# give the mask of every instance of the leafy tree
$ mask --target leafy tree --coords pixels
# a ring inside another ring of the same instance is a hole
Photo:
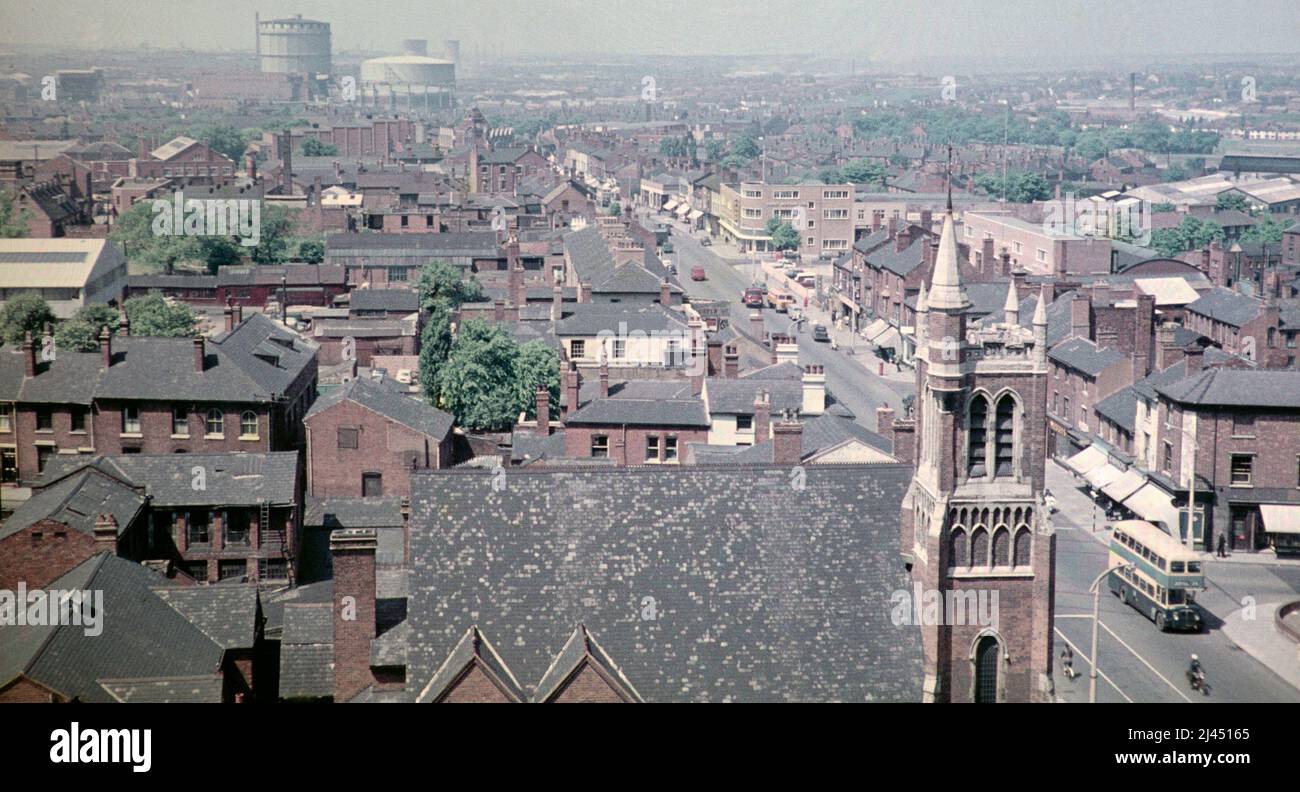
[[[622,207],[618,201],[612,201],[608,209],[609,216],[620,217],[622,213]]]
[[[91,352],[96,351],[99,347],[99,337],[102,327],[83,320],[74,318],[60,323],[56,328],[54,334],[56,349],[64,351]]]
[[[722,159],[724,150],[724,144],[722,140],[718,138],[711,138],[705,142],[705,159],[710,162],[717,162]]]
[[[136,204],[118,220],[109,238],[122,245],[129,260],[170,273],[180,264],[200,264],[214,275],[219,267],[241,262],[244,249],[231,238],[212,236],[188,236],[172,233],[158,233],[153,224],[158,215],[154,210],[152,202],[143,201]]]
[[[659,153],[664,156],[672,158],[681,158],[688,155],[688,149],[686,144],[681,138],[671,137],[667,137],[661,140],[659,148]]]
[[[772,247],[777,251],[798,249],[800,239],[798,233],[788,221],[773,217],[767,223],[765,229],[771,240]]]
[[[31,292],[23,292],[8,300],[0,310],[0,339],[9,344],[21,343],[28,331],[37,339],[44,331],[45,325],[55,322],[55,316],[46,301],[38,294]]]
[[[191,308],[184,303],[178,302],[170,303],[156,290],[144,295],[130,298],[125,301],[124,306],[133,335],[167,337],[186,337],[195,335],[197,321],[197,317]]]
[[[879,183],[883,188],[887,177],[886,169],[879,163],[871,160],[859,159],[846,164],[842,170],[843,177],[848,181],[856,184]]]
[[[521,353],[519,345],[502,326],[489,324],[480,319],[471,319],[463,325],[446,361],[437,374],[442,405],[455,416],[458,425],[477,430],[501,430],[510,426],[522,408],[521,394],[528,383],[520,381],[518,363]]]
[[[446,361],[451,349],[453,341],[450,323],[450,312],[439,304],[431,313],[422,331],[418,362],[420,382],[426,398],[430,403],[436,406],[441,403],[439,373]]]
[[[1164,213],[1176,211],[1176,207],[1173,203],[1165,202],[1159,202],[1152,204],[1151,209],[1152,213]]]
[[[1246,198],[1243,194],[1232,192],[1224,192],[1216,195],[1216,210],[1235,210],[1243,212],[1249,212],[1250,207]]]
[[[1028,203],[1038,200],[1047,200],[1052,194],[1046,179],[1038,174],[1022,172],[1008,172],[1005,177],[999,174],[985,173],[975,177],[975,186],[990,195],[1005,196],[1007,201],[1015,203]]]
[[[172,127],[167,130],[165,136],[169,138],[183,135],[208,144],[214,151],[223,155],[238,163],[241,159],[247,146],[257,135],[257,130],[241,130],[230,125],[205,123],[179,127]]]
[[[338,156],[338,150],[337,146],[331,143],[325,143],[316,138],[307,138],[303,143],[300,149],[300,153],[304,156],[310,157],[327,156]]]
[[[431,311],[438,306],[451,310],[466,302],[475,302],[482,299],[482,290],[480,284],[472,278],[465,278],[460,267],[443,260],[434,260],[422,269],[417,285],[422,310]]]
[[[0,238],[15,238],[26,237],[28,233],[26,210],[19,210],[15,208],[14,196],[12,192],[7,190],[0,190]]]
[[[1223,241],[1224,233],[1220,225],[1211,221],[1203,221],[1190,215],[1183,218],[1179,226],[1172,228],[1158,229],[1152,233],[1150,247],[1166,257],[1173,257],[1185,251],[1202,249],[1215,240]]]
[[[554,349],[539,340],[533,340],[520,346],[515,361],[515,374],[518,391],[516,395],[520,410],[526,411],[528,418],[536,418],[536,390],[539,385],[545,386],[550,394],[550,404],[558,407],[560,396],[560,375],[559,358]]]
[[[742,158],[747,161],[756,158],[762,153],[759,145],[752,136],[745,134],[740,134],[733,142],[730,149],[731,154]]]
[[[317,240],[306,240],[301,242],[298,247],[298,258],[304,262],[314,264],[318,264],[324,261],[325,245]]]
[[[287,210],[279,206],[263,203],[261,212],[258,244],[249,250],[253,262],[259,265],[276,265],[284,263],[288,257],[288,239],[291,233],[292,221]]]
[[[818,179],[824,183],[829,184],[841,183],[843,179],[842,173],[838,169],[831,167],[821,169],[818,174]]]
[[[1263,242],[1267,244],[1276,244],[1281,242],[1283,234],[1288,224],[1275,220],[1271,217],[1265,216],[1260,222],[1252,226],[1241,234],[1240,241],[1245,242]]]

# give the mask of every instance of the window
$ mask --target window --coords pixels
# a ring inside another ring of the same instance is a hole
[[[677,438],[670,436],[665,438],[664,461],[674,461],[678,458],[677,447]]]
[[[13,406],[10,404],[0,404],[0,432],[11,432],[13,423]]]
[[[241,437],[257,438],[259,433],[258,417],[254,411],[246,411],[241,414],[240,433]]]
[[[608,458],[608,437],[604,435],[593,435],[591,439],[591,458]]]
[[[823,193],[823,198],[830,199],[845,199],[849,197],[849,194],[847,190],[825,190]]]
[[[988,402],[982,395],[977,397],[970,403],[968,430],[968,476],[973,477],[982,477],[988,474],[986,469]]]
[[[288,571],[287,560],[282,558],[277,558],[267,559],[258,559],[258,577],[262,580],[288,580]]]
[[[337,447],[340,449],[357,449],[359,446],[359,430],[355,428],[339,428],[337,431]]]
[[[250,522],[249,513],[244,509],[227,510],[223,517],[223,544],[228,545],[245,545],[249,543],[250,535]]]
[[[83,433],[87,430],[85,424],[87,412],[87,408],[75,405],[70,407],[69,411],[70,423],[70,431],[73,433]]]
[[[747,208],[742,211],[743,217],[747,219],[762,219],[762,209],[753,209]]]
[[[585,340],[572,340],[570,346],[570,359],[579,359],[585,357]]]
[[[1166,472],[1172,472],[1173,466],[1173,449],[1171,441],[1164,441],[1164,455],[1162,469]]]
[[[186,528],[187,534],[187,544],[191,546],[211,544],[210,523],[210,513],[205,510],[195,510],[188,513]]]
[[[189,437],[189,411],[187,407],[177,407],[172,409],[172,434],[176,436]]]
[[[218,580],[236,579],[245,577],[247,570],[247,564],[245,560],[241,559],[235,560],[220,560],[218,566]]]
[[[1250,414],[1235,414],[1233,418],[1232,433],[1234,437],[1252,437],[1256,434],[1254,428],[1255,422],[1255,416]]]
[[[991,636],[985,635],[978,643],[975,654],[975,681],[973,698],[975,703],[996,703],[998,699],[997,694],[999,666],[999,646],[997,640]]]
[[[382,478],[382,474],[375,472],[362,473],[362,497],[377,497],[383,495]]]
[[[626,357],[626,339],[613,339],[612,346],[612,357],[615,359],[622,359]]]
[[[1018,241],[1013,241],[1013,248],[1014,252],[1018,254],[1022,252],[1022,243]]]
[[[138,407],[128,406],[124,406],[122,410],[122,432],[128,434],[139,434],[141,431],[141,427]]]
[[[1040,263],[1044,263],[1047,259],[1047,255],[1046,250],[1041,248],[1037,248],[1035,253],[1036,261]]]
[[[1233,454],[1231,458],[1230,468],[1231,472],[1231,486],[1251,486],[1252,480],[1253,456],[1248,454]]]
[[[1068,420],[1070,413],[1070,398],[1067,396],[1062,396],[1062,410],[1060,415]]]
[[[647,437],[646,442],[646,449],[645,460],[648,462],[658,461],[660,454],[660,444],[658,435],[652,435]]]
[[[224,415],[219,409],[213,408],[208,411],[206,415],[206,434],[213,436],[224,436]]]
[[[55,451],[54,447],[46,445],[37,446],[37,454],[38,474],[44,471],[50,457]]]
[[[53,430],[53,414],[51,408],[45,407],[38,407],[36,410],[36,431],[48,432]]]
[[[846,209],[828,209],[823,211],[823,220],[844,220],[849,218],[849,211]]]
[[[193,562],[182,562],[180,565],[185,574],[197,581],[204,582],[208,581],[208,565],[206,561],[195,561]]]
[[[1009,530],[1004,527],[1000,527],[994,534],[992,548],[992,565],[996,567],[1003,567],[1010,565],[1011,538]]]
[[[1015,400],[1009,394],[1003,396],[998,402],[996,412],[995,442],[996,464],[995,476],[1009,476],[1014,474],[1014,438],[1015,416]]]
[[[753,416],[749,415],[738,415],[736,418],[736,426],[737,430],[748,431],[753,429]]]

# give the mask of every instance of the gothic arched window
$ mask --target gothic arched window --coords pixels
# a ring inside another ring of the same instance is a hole
[[[1031,533],[1027,526],[1021,526],[1016,535],[1014,555],[1014,567],[1026,567],[1030,565]]]
[[[972,551],[971,566],[976,567],[985,567],[989,565],[989,540],[988,533],[982,525],[974,530],[972,537]]]
[[[1009,565],[1010,561],[1010,548],[1011,540],[1010,533],[1007,528],[1004,526],[999,528],[994,532],[993,543],[992,566],[997,567],[1001,567]]]
[[[969,550],[966,532],[961,526],[956,526],[950,531],[949,566],[953,568],[969,568]]]
[[[971,402],[969,408],[968,435],[968,476],[973,478],[987,476],[987,439],[988,401],[981,395],[977,395]]]
[[[995,476],[1010,476],[1014,474],[1014,434],[1016,401],[1011,395],[1007,394],[997,401],[995,423]]]
[[[990,635],[986,635],[979,640],[975,652],[975,682],[973,699],[975,703],[997,703],[998,678],[1000,662],[999,653],[999,644],[996,638]]]

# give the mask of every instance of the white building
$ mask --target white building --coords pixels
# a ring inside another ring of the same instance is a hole
[[[126,286],[128,263],[114,245],[103,239],[0,239],[0,305],[22,292],[37,293],[47,301],[57,318],[68,318],[85,304],[119,300]]]

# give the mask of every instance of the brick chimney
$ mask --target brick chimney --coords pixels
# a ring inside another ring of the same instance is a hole
[[[911,241],[911,227],[905,227],[897,231],[893,238],[895,252],[900,252],[907,248]]]
[[[1071,334],[1086,339],[1091,339],[1091,327],[1090,304],[1088,296],[1077,292],[1073,297],[1070,307],[1071,311]]]
[[[783,419],[772,426],[773,442],[773,463],[781,465],[798,465],[802,458],[802,437],[803,429],[802,424],[793,413],[787,412]]]
[[[1004,248],[1000,255],[1000,274],[1005,277],[1009,277],[1011,275],[1012,267],[1011,255],[1009,251]]]
[[[802,414],[812,416],[822,415],[825,411],[826,393],[826,376],[822,365],[807,365],[802,376]]]
[[[256,158],[253,153],[248,153],[245,158],[246,177],[250,180],[255,181],[257,178],[257,171]]]
[[[765,329],[761,310],[754,310],[749,313],[750,333],[756,341],[762,342],[764,337]]]
[[[990,272],[993,268],[996,254],[994,240],[990,237],[983,237],[981,244],[981,268],[981,272]]]
[[[592,287],[590,283],[582,283],[579,287],[579,301],[583,303],[592,303]]]
[[[1204,359],[1204,348],[1195,342],[1184,348],[1184,358],[1186,362],[1186,375],[1191,376],[1199,372],[1203,369]]]
[[[112,340],[112,336],[106,324],[101,329],[99,337],[99,343],[102,359],[102,364],[105,369],[111,367],[113,361]]]
[[[599,396],[602,398],[608,398],[609,394],[609,370],[607,357],[602,353],[599,366]]]
[[[872,233],[877,233],[885,228],[885,211],[881,209],[872,209]]]
[[[876,410],[876,432],[891,442],[891,448],[893,441],[893,423],[895,419],[895,411],[886,405],[881,405]]]
[[[739,355],[738,348],[733,344],[726,346],[724,350],[724,363],[722,376],[727,379],[736,379],[738,376],[739,362]]]
[[[551,432],[550,421],[550,397],[549,390],[546,386],[540,385],[536,388],[535,398],[537,425],[537,434],[543,437],[549,436]]]
[[[665,308],[671,307],[671,288],[668,280],[664,279],[661,283],[660,288],[660,292],[659,303]]]
[[[567,369],[564,373],[565,401],[562,407],[562,417],[567,417],[567,415],[578,409],[581,378],[575,361],[569,361]]]
[[[1178,326],[1175,322],[1163,322],[1156,331],[1157,337],[1155,348],[1155,370],[1163,371],[1183,358],[1183,350],[1175,345],[1175,333]]]
[[[561,320],[563,316],[563,287],[557,283],[553,288],[552,302],[550,312],[550,318],[552,322],[557,322]]]
[[[1133,369],[1132,376],[1134,383],[1151,373],[1151,352],[1154,341],[1153,327],[1155,308],[1155,299],[1152,295],[1140,293],[1136,301],[1134,325],[1134,341],[1132,361]]]
[[[921,228],[928,232],[933,230],[933,225],[932,212],[929,208],[920,210],[920,224]]]
[[[223,311],[225,331],[228,333],[234,330],[234,318],[233,299],[229,297]]]
[[[771,409],[769,392],[764,388],[757,396],[754,405],[753,427],[754,431],[754,445],[765,442],[769,439],[771,431]]]
[[[916,439],[915,434],[916,424],[914,419],[901,420],[895,419],[892,422],[892,455],[901,462],[911,465],[915,465],[916,451]]]
[[[109,513],[102,513],[97,516],[93,529],[94,547],[95,553],[108,552],[116,555],[118,540],[118,524],[115,518]]]
[[[352,528],[331,531],[330,550],[333,561],[334,614],[333,619],[334,701],[339,702],[347,701],[375,683],[370,669],[371,641],[376,635],[376,605],[375,560],[378,536],[374,529]]]
[[[200,373],[204,372],[206,363],[205,359],[206,355],[205,350],[205,342],[204,337],[200,336],[193,339],[195,370]]]
[[[797,365],[799,361],[799,354],[798,345],[791,336],[781,336],[780,341],[775,344],[776,362],[781,363],[789,362]]]
[[[128,337],[130,334],[130,320],[124,308],[119,311],[119,323],[118,334],[124,337]]]
[[[36,377],[36,345],[32,343],[32,331],[29,330],[23,334],[23,377]]]
[[[242,324],[242,305],[237,303],[234,306],[234,326],[237,327]]]

